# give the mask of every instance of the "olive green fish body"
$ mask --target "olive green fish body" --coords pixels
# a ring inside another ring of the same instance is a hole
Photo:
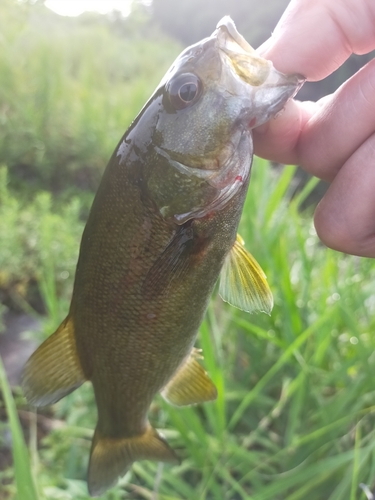
[[[224,18],[212,36],[185,50],[176,60],[148,102],[118,144],[103,176],[83,234],[69,314],[55,333],[48,338],[31,357],[25,367],[22,385],[28,401],[38,406],[54,403],[88,380],[93,384],[98,412],[98,422],[92,445],[88,476],[89,492],[98,496],[116,482],[136,460],[147,459],[176,462],[176,455],[163,438],[149,424],[147,414],[153,398],[160,392],[166,400],[175,405],[194,404],[216,399],[216,388],[199,362],[200,354],[194,347],[196,336],[218,277],[221,272],[219,293],[224,300],[246,311],[262,310],[269,313],[272,307],[272,297],[263,272],[255,260],[245,249],[237,231],[249,181],[253,149],[250,129],[266,121],[281,109],[302,83],[298,76],[285,76],[275,70],[270,62],[260,58],[239,34],[230,18]]]
[[[142,168],[137,161],[134,165],[120,164],[117,158],[113,158],[92,208],[82,241],[70,314],[73,320],[79,356],[86,378],[93,382],[99,413],[99,427],[107,436],[130,436],[144,432],[149,406],[155,394],[163,388],[192,349],[197,332],[226,255],[234,244],[247,186],[247,182],[228,204],[225,211],[218,211],[196,220],[190,220],[180,226],[164,220],[152,205],[142,200]]]

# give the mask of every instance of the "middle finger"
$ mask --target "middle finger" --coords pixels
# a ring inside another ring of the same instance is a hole
[[[296,156],[300,165],[314,175],[326,180],[331,181],[345,162],[375,130],[375,58],[365,66],[346,82],[321,106],[317,110],[303,128],[296,146]]]

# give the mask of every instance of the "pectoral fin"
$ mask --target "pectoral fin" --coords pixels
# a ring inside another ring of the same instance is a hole
[[[146,299],[152,299],[153,297],[161,295],[165,293],[173,280],[182,279],[188,267],[188,263],[192,252],[193,240],[193,231],[190,226],[190,222],[178,228],[174,236],[162,253],[159,256],[149,271],[143,284],[143,289]]]
[[[270,314],[273,306],[273,298],[265,274],[253,256],[245,249],[243,239],[237,234],[237,238],[230,253],[226,257],[220,278],[219,294],[223,300],[238,308],[251,313],[261,311]]]
[[[43,406],[55,403],[63,397],[79,387],[85,380],[76,349],[76,345],[74,335],[74,324],[69,316],[63,322],[54,334],[53,334],[34,352],[25,365],[22,378],[22,385],[24,393],[29,403],[36,406]]]
[[[208,401],[215,400],[217,396],[217,389],[203,368],[197,360],[197,358],[202,358],[197,350],[194,349],[189,357],[161,392],[162,396],[170,403],[177,406],[181,406],[202,403]]]

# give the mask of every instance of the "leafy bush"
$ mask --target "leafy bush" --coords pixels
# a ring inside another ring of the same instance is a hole
[[[121,136],[151,94],[180,48],[160,33],[136,13],[126,21],[119,19],[104,19],[100,16],[83,16],[78,19],[64,19],[40,5],[18,4],[11,0],[4,0],[0,7],[0,137],[0,162],[8,165],[12,186],[60,190],[72,185],[93,189],[97,186],[101,173]]]
[[[78,253],[79,244],[84,224],[80,218],[80,214],[85,207],[77,197],[72,199],[69,203],[54,207],[51,194],[47,192],[39,192],[30,202],[22,202],[19,197],[10,191],[7,185],[7,169],[3,166],[0,170],[0,228],[1,240],[0,263],[0,289],[3,293],[3,299],[14,306],[27,307],[27,301],[31,301],[32,305],[40,310],[46,308],[50,314],[57,314],[57,304],[62,301],[66,305],[70,295]],[[45,307],[37,300],[35,286],[47,301]],[[54,297],[52,302],[48,297]]]

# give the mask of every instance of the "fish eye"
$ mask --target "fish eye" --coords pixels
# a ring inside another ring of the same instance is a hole
[[[185,74],[180,74],[169,82],[166,89],[168,93],[171,103],[175,109],[180,110],[192,105],[197,101],[200,95],[202,86],[200,79],[194,74],[187,73]]]

